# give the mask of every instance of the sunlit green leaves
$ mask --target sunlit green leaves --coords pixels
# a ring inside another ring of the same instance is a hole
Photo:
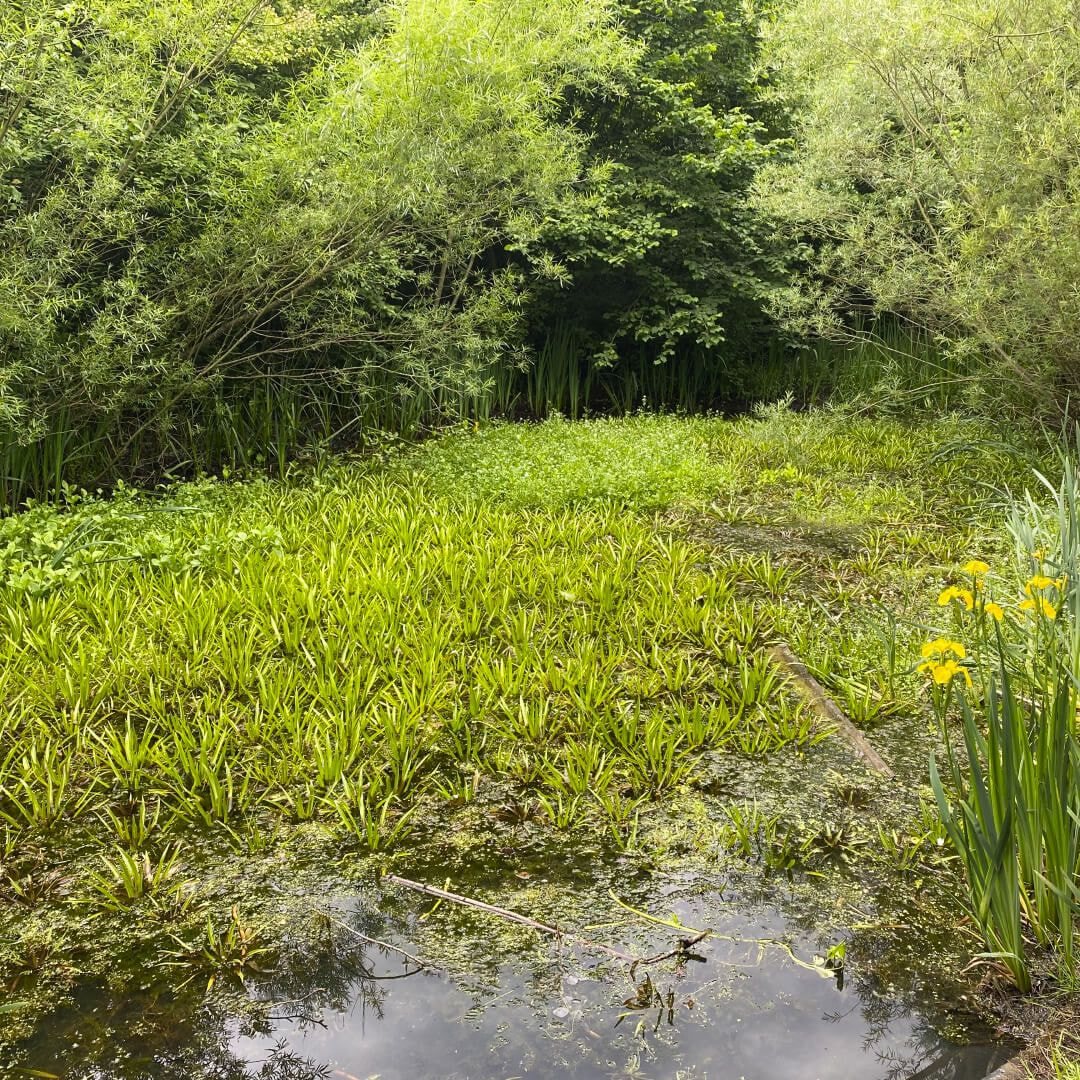
[[[435,493],[415,474],[334,469],[304,484],[192,485],[182,494],[192,511],[161,518],[129,499],[113,537],[139,547],[138,521],[174,550],[203,552],[195,562],[105,554],[40,598],[10,580],[0,612],[0,645],[9,702],[19,702],[0,727],[0,814],[14,830],[48,830],[62,817],[141,852],[182,826],[239,828],[254,813],[320,823],[379,851],[405,835],[420,800],[469,801],[480,784],[510,784],[560,829],[607,815],[623,839],[634,809],[695,779],[703,752],[767,754],[819,738],[760,648],[769,622],[738,589],[758,589],[762,563],[718,556],[611,502],[527,510]],[[61,535],[75,529],[79,514],[111,523],[111,509],[92,504],[58,526]],[[764,577],[778,589],[784,579],[766,566]]]
[[[968,397],[1043,414],[1071,392],[1078,312],[1074,284],[1080,264],[1076,158],[1071,149],[1080,120],[1080,98],[1070,74],[1079,60],[1075,4],[1068,0],[959,2],[942,18],[940,6],[920,0],[803,0],[781,6],[772,37],[782,86],[795,110],[797,152],[786,162],[767,169],[760,186],[762,208],[784,222],[790,243],[803,246],[806,271],[785,312],[799,329],[840,333],[854,312],[891,313],[935,336],[953,354],[931,381],[952,381],[958,360],[979,375],[967,383]]]
[[[489,252],[528,242],[555,204],[574,199],[582,140],[557,114],[565,86],[605,84],[634,54],[613,28],[605,0],[388,3],[372,14],[337,0],[295,6],[247,0],[140,4],[93,0],[87,4],[0,16],[0,54],[13,59],[0,110],[0,255],[0,442],[29,450],[9,455],[17,487],[53,491],[65,475],[90,481],[137,456],[186,460],[173,438],[197,448],[226,386],[224,408],[261,414],[267,425],[257,453],[267,454],[358,420],[379,425],[376,397],[399,429],[439,410],[442,394],[479,393],[495,360],[512,359],[522,280]],[[312,397],[342,406],[340,422],[308,409]],[[290,388],[266,413],[256,403],[270,385]]]

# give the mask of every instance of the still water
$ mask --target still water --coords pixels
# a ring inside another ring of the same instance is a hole
[[[879,987],[852,955],[842,975],[824,971],[813,961],[823,942],[811,929],[794,927],[775,907],[719,912],[700,900],[673,900],[668,910],[689,926],[706,919],[717,935],[695,947],[692,956],[638,968],[631,979],[625,965],[582,947],[569,947],[474,912],[440,910],[435,927],[422,916],[431,903],[418,896],[413,912],[389,917],[366,901],[327,901],[322,910],[333,915],[317,948],[308,939],[284,954],[273,974],[248,983],[247,994],[261,1002],[255,1014],[156,991],[124,992],[82,986],[70,1007],[46,1020],[0,1074],[90,1080],[120,1080],[259,1077],[263,1080],[510,1080],[517,1077],[645,1080],[977,1080],[1011,1056],[976,1028],[960,1034],[940,1006],[930,1007],[908,986]],[[400,954],[360,941],[357,932],[430,956],[432,940],[454,933],[457,946],[434,970],[418,970]],[[655,926],[617,934],[617,940],[641,955],[672,945],[674,932]]]

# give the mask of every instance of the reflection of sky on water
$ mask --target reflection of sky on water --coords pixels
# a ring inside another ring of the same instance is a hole
[[[88,984],[78,989],[73,1005],[45,1021],[13,1059],[0,1055],[0,1076],[17,1075],[16,1067],[73,1080],[504,1080],[524,1077],[650,1080],[980,1080],[1009,1054],[992,1045],[959,1046],[941,1038],[903,986],[880,994],[855,955],[843,981],[810,967],[819,939],[789,922],[775,908],[725,902],[717,892],[682,900],[670,875],[662,902],[686,926],[711,926],[717,934],[696,948],[700,958],[639,968],[632,983],[624,965],[448,903],[423,920],[432,903],[424,897],[379,892],[333,909],[335,915],[285,943],[275,970],[249,989],[260,1001],[259,1017],[244,1020],[167,992],[126,993]],[[629,917],[596,935],[640,957],[671,948],[676,933]],[[357,933],[388,941],[440,963],[441,971],[410,974],[400,955],[360,943]]]
[[[640,995],[641,1010],[627,1007],[637,990],[617,965],[605,972],[584,952],[536,958],[527,971],[506,965],[485,982],[421,973],[403,979],[400,957],[367,953],[362,962],[369,976],[356,972],[338,1008],[302,1008],[261,1035],[232,1034],[232,1052],[250,1062],[265,1061],[279,1045],[344,1080],[508,1080],[513,1077],[638,1078],[754,1078],[758,1080],[885,1080],[909,1076],[927,1080],[977,1080],[1008,1056],[989,1045],[959,1047],[942,1040],[916,1011],[875,995],[864,981],[849,979],[842,990],[834,979],[799,966],[783,948],[715,938],[699,947],[705,962],[689,962],[673,971],[671,962],[649,969],[652,986]],[[722,931],[731,938],[775,939],[786,929],[773,911],[756,918],[728,917]],[[797,958],[812,959],[812,942],[796,937],[792,942]],[[262,988],[276,999],[300,996],[282,985]],[[683,910],[679,915],[692,926],[694,912]]]

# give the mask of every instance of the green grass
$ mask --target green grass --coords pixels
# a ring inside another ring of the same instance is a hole
[[[1025,1073],[1028,1080],[1080,1080],[1080,1058],[1076,1051],[1075,1039],[1071,1040],[1071,1045],[1067,1045],[1064,1038],[1050,1045],[1038,1048],[1038,1052],[1030,1054]]]
[[[1063,1053],[1057,1053],[1054,1058],[1054,1077],[1058,1080],[1080,1080],[1080,1059],[1069,1058]]]
[[[780,405],[765,407],[740,420],[648,414],[570,422],[556,418],[540,424],[498,424],[466,429],[429,441],[402,459],[436,491],[454,497],[472,496],[522,507],[553,507],[602,501],[640,510],[712,506],[729,500],[748,517],[760,517],[776,506],[789,518],[804,514],[820,523],[872,524],[874,513],[885,510],[931,526],[935,514],[944,515],[945,526],[989,521],[987,512],[1003,506],[1006,488],[1034,484],[1031,467],[1040,460],[1023,442],[1007,443],[984,423],[950,416],[916,424],[859,417],[843,409],[797,414]]]
[[[851,329],[849,340],[816,340],[796,350],[776,345],[744,375],[744,393],[750,401],[772,401],[790,393],[804,405],[837,400],[868,411],[915,417],[927,411],[938,414],[978,400],[980,387],[985,385],[985,375],[924,334],[896,324],[877,325],[863,321]]]
[[[451,498],[469,497],[524,508],[557,508],[602,503],[641,511],[706,499],[726,478],[724,462],[711,452],[709,433],[717,430],[717,422],[642,414],[627,418],[571,422],[556,418],[541,424],[502,424],[448,435],[424,445],[404,459],[433,491]]]

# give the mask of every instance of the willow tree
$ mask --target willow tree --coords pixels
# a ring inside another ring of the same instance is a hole
[[[925,0],[793,0],[772,26],[773,53],[796,116],[796,151],[787,162],[766,168],[760,183],[761,204],[784,224],[788,243],[800,246],[805,271],[786,299],[785,315],[797,326],[830,335],[851,328],[851,313],[888,314],[927,330],[971,363],[973,394],[1045,406],[1076,396],[1080,366],[1080,85],[1080,8],[1074,0],[962,0],[945,6]]]
[[[402,398],[479,385],[483,373],[511,347],[521,285],[514,272],[486,264],[483,254],[500,245],[525,246],[554,206],[572,197],[581,172],[581,139],[560,118],[559,103],[568,83],[605,82],[632,57],[601,0],[401,0],[372,7],[342,0],[292,3],[287,0],[163,0],[149,8],[139,0],[85,0],[71,4],[8,6],[0,24],[0,50],[7,57],[0,98],[0,411],[9,435],[34,438],[63,414],[66,423],[98,424],[117,454],[151,423],[167,430],[173,414],[224,381],[279,377],[337,383],[361,401],[377,382]]]

